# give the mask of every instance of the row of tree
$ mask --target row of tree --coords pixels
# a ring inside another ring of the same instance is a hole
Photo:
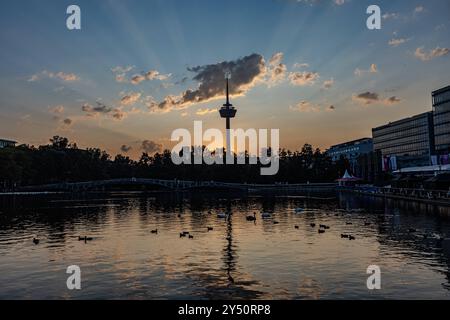
[[[138,161],[123,155],[118,155],[113,158],[106,152],[97,148],[80,149],[75,143],[70,143],[67,138],[56,136],[50,139],[50,144],[37,147],[24,145],[13,148],[0,149],[0,190],[15,186],[36,185],[61,182],[87,181],[120,178],[149,178],[203,181],[220,181],[250,183],[266,183],[283,182],[294,183],[315,182],[328,182],[333,181],[343,174],[348,167],[348,163],[343,159],[334,165],[325,153],[306,144],[298,151],[280,150],[280,166],[277,176],[261,176],[260,171],[261,165],[250,165],[246,154],[246,165],[190,165],[186,164],[178,165],[173,164],[170,150],[154,154],[143,153]]]

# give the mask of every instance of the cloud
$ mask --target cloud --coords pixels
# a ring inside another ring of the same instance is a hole
[[[105,105],[99,101],[97,101],[95,107],[89,104],[83,104],[81,108],[83,112],[85,112],[87,116],[92,117],[97,117],[101,115],[108,116],[114,119],[115,120],[120,120],[124,119],[127,115],[127,113],[120,108],[112,108]]]
[[[386,20],[391,19],[397,19],[401,16],[397,13],[386,13],[382,15],[382,18]]]
[[[387,43],[391,46],[396,47],[405,43],[408,41],[409,41],[409,39],[401,38],[394,38],[392,39]]]
[[[56,105],[58,106],[50,107],[49,106],[49,110],[52,114],[56,115],[60,115],[63,114],[65,109],[63,105]]]
[[[120,120],[124,119],[127,115],[128,114],[119,108],[114,108],[116,109],[113,109],[111,113],[110,113],[113,119],[117,120],[121,121]]]
[[[378,104],[388,105],[392,105],[400,103],[402,101],[398,97],[394,96],[387,98],[384,99],[380,97],[378,93],[368,91],[366,92],[355,95],[353,95],[352,100],[356,102],[363,105]]]
[[[122,105],[127,106],[129,106],[135,104],[141,97],[141,93],[135,92],[131,92],[127,94],[123,95],[120,101]]]
[[[378,73],[378,68],[376,64],[371,64],[370,68],[368,70],[364,70],[357,68],[354,72],[355,76],[362,76],[364,74],[369,73],[367,74],[373,73],[371,74]]]
[[[304,101],[301,101],[294,106],[291,106],[289,107],[291,111],[302,112],[310,113],[313,112],[319,112],[320,110],[320,106],[318,105],[312,104],[311,102],[303,100]]]
[[[269,86],[276,84],[284,80],[286,77],[287,70],[287,66],[284,64],[282,62],[284,56],[283,53],[279,52],[279,53],[274,54],[270,60],[269,59],[268,68],[269,78],[268,80]]]
[[[214,64],[192,67],[187,70],[195,74],[192,79],[198,83],[198,87],[194,89],[189,89],[178,95],[168,95],[162,102],[146,101],[147,107],[153,112],[167,112],[176,109],[184,109],[194,104],[202,103],[224,98],[225,94],[225,80],[224,76],[226,72],[230,71],[232,75],[230,83],[230,95],[235,96],[243,96],[259,82],[263,82],[266,71],[264,57],[256,53],[233,61],[226,61]]]
[[[118,66],[111,69],[115,77],[116,82],[123,83],[130,83],[134,85],[137,85],[145,81],[150,81],[155,80],[164,81],[169,79],[173,75],[169,74],[162,74],[156,70],[152,70],[133,75],[129,80],[128,77],[128,73],[136,68],[133,66],[128,66],[124,67]]]
[[[300,86],[313,85],[317,79],[321,78],[319,74],[314,72],[291,72],[289,75],[289,79],[292,85]]]
[[[55,75],[54,75],[51,73],[49,73],[49,77],[53,78],[54,77],[58,78],[64,81],[69,81],[67,82],[75,81],[79,80],[79,77],[76,75],[72,73],[69,73],[59,72]]]
[[[201,108],[197,110],[196,114],[200,116],[209,115],[207,114],[217,113],[218,110],[216,109],[205,109],[207,108],[203,109]]]
[[[370,71],[372,73],[376,73],[378,72],[378,68],[376,64],[371,64]]]
[[[113,68],[110,70],[114,73],[119,73],[124,74],[129,72],[135,68],[134,66],[124,66],[126,67],[121,66],[117,66]]]
[[[305,68],[309,67],[309,64],[307,63],[295,63],[293,66],[293,68],[299,69],[301,68]]]
[[[56,92],[60,92],[64,90],[66,88],[64,86],[60,86],[53,89],[55,90],[52,91]]]
[[[82,107],[82,111],[83,111],[89,114],[97,114],[101,113],[106,114],[111,112],[112,110],[113,109],[105,105],[98,101],[96,102],[97,106],[95,107],[94,107],[88,104],[84,104]]]
[[[141,150],[142,150],[147,153],[152,154],[157,152],[161,152],[163,147],[162,145],[150,140],[144,140],[141,145]]]
[[[28,80],[30,82],[35,82],[43,78],[56,79],[67,82],[72,82],[80,80],[80,77],[73,73],[57,72],[50,72],[46,70],[43,71],[37,74],[32,75]]]
[[[330,78],[332,79],[326,80],[324,81],[322,87],[322,89],[330,89],[334,86],[335,80],[334,82],[334,78]]]
[[[151,96],[146,96],[143,100],[144,105],[151,111],[155,111],[158,110],[159,106],[158,102]]]
[[[359,102],[363,104],[368,105],[372,103],[380,101],[379,100],[379,96],[377,93],[369,92],[365,92],[357,95],[353,95],[353,100]]]
[[[66,129],[72,125],[72,120],[68,118],[62,118],[64,117],[65,109],[63,105],[56,105],[58,106],[50,107],[48,108],[50,113],[53,115],[53,120],[58,121],[60,124],[60,129]]]
[[[424,47],[421,47],[416,49],[415,53],[415,57],[423,61],[429,61],[435,58],[445,56],[449,54],[450,53],[450,49],[449,48],[445,48],[437,47],[433,49],[428,52],[424,51]]]
[[[121,83],[126,83],[127,81],[126,76],[123,74],[119,74],[115,76],[115,78],[116,82]]]
[[[131,78],[131,83],[135,85],[139,84],[144,81],[146,80],[145,76],[141,75],[136,75]]]
[[[132,147],[131,146],[123,145],[120,147],[121,152],[127,153],[131,151],[132,149]]]
[[[32,75],[28,80],[28,82],[34,82],[39,80],[39,76],[36,74]]]
[[[401,102],[401,99],[397,98],[399,97],[393,96],[392,97],[385,99],[384,100],[384,104],[387,105],[391,105],[396,104]]]
[[[126,74],[135,68],[133,67],[135,66],[124,66],[126,67],[121,66],[117,66],[111,69],[111,70],[115,76],[115,78],[116,82],[121,83],[125,83],[128,81],[126,77]]]
[[[415,14],[424,12],[425,8],[424,7],[420,5],[421,6],[417,6],[414,11]]]
[[[149,81],[156,80],[163,81],[168,80],[171,76],[171,74],[164,75],[155,70],[152,70],[141,74],[135,75],[131,78],[131,83],[135,85],[137,85],[144,81]]]
[[[439,31],[446,28],[446,27],[445,23],[444,23],[437,25],[435,28],[436,31]]]
[[[405,21],[409,21],[412,17],[413,18],[419,14],[425,12],[425,9],[422,5],[415,7],[414,11],[411,13],[404,13],[402,14],[394,12],[387,12],[382,15],[382,18],[385,20],[394,20],[401,19]]]
[[[60,119],[56,117],[55,116],[55,120],[58,120],[59,125],[58,126],[58,130],[62,130],[64,131],[68,130],[73,126],[74,122],[75,121],[70,118],[66,118]]]
[[[318,4],[326,2],[327,1],[319,0],[286,0],[284,1],[299,3],[312,6]],[[330,3],[339,6],[343,5],[349,1],[347,0],[328,0],[329,2]]]

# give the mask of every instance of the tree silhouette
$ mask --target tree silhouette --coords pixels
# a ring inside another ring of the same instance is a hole
[[[174,165],[171,158],[171,150],[165,150],[151,155],[144,152],[137,161],[120,154],[112,158],[107,152],[97,148],[79,149],[76,143],[72,143],[65,137],[55,136],[50,139],[50,144],[37,147],[25,145],[0,149],[0,190],[10,189],[14,187],[21,186],[65,182],[73,182],[120,178],[148,178],[173,179],[199,181],[216,181],[250,183],[272,183],[281,182],[286,183],[329,182],[333,181],[343,174],[348,165],[345,159],[340,159],[335,165],[325,153],[309,144],[302,146],[298,152],[284,149],[279,150],[280,166],[278,174],[274,176],[261,176],[260,171],[262,164],[250,164],[250,156],[247,151],[241,155],[245,158],[245,164],[225,165],[216,164],[208,165],[204,163],[193,165],[195,150],[201,152],[205,150],[205,146],[190,149],[191,164]],[[267,151],[269,157],[272,153],[270,147]],[[234,155],[236,164],[237,155]]]

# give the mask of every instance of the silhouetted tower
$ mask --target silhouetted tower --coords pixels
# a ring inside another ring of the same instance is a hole
[[[230,119],[235,117],[237,112],[237,111],[230,102],[229,99],[229,81],[231,78],[231,74],[232,73],[228,72],[225,74],[226,84],[226,102],[220,110],[219,110],[221,118],[225,118],[226,120],[226,151],[231,153],[231,143],[230,138],[231,140],[230,133],[231,126],[230,123]]]

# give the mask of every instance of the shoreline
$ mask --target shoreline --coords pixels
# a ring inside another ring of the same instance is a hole
[[[338,189],[337,192],[348,193],[352,193],[356,195],[360,195],[374,197],[378,198],[391,199],[408,201],[421,203],[434,205],[445,206],[450,207],[450,199],[431,199],[401,195],[385,193],[379,193],[372,191],[366,191],[359,189]]]

